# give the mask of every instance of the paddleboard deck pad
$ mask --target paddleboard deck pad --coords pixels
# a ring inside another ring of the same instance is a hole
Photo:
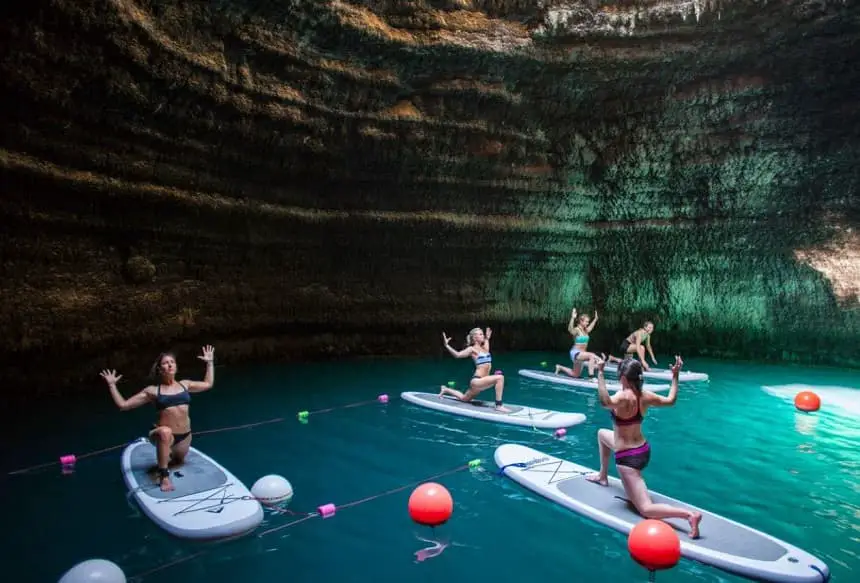
[[[650,380],[655,380],[672,381],[672,371],[668,369],[651,368],[649,371],[643,371],[643,378]],[[709,374],[690,371],[681,371],[679,374],[679,382],[686,382],[709,381]],[[616,363],[606,363],[604,369],[607,372],[611,372],[616,375],[618,366]]]
[[[584,378],[573,378],[564,374],[555,374],[554,372],[529,369],[519,369],[518,374],[524,377],[551,382],[551,383],[597,390],[597,381]],[[653,392],[667,391],[672,387],[669,385],[659,385],[645,384],[644,388]],[[606,382],[607,391],[613,392],[621,389],[620,383],[614,382]]]
[[[262,522],[264,516],[262,506],[245,486],[225,468],[195,448],[191,447],[182,465],[171,469],[170,478],[175,490],[163,493],[156,481],[156,451],[154,446],[147,438],[140,438],[123,449],[121,464],[124,482],[142,510],[153,522],[174,536],[187,539],[208,540],[238,536],[254,529]]]
[[[555,411],[505,403],[503,405],[511,412],[502,412],[495,410],[495,401],[487,401],[475,400],[468,402],[464,402],[449,396],[440,397],[437,393],[415,392],[410,391],[401,393],[401,398],[416,405],[443,412],[495,422],[546,429],[568,428],[582,423],[586,420],[586,416],[580,413]]]
[[[783,583],[818,583],[829,580],[830,570],[823,561],[800,549],[766,534],[726,518],[651,491],[650,495],[655,503],[665,503],[701,512],[700,537],[696,539],[689,538],[689,524],[684,519],[669,519],[665,521],[677,530],[681,544],[681,552],[684,557],[719,568],[731,573],[756,580]],[[628,500],[620,480],[610,476],[608,488],[586,480],[585,476],[594,470],[518,444],[504,444],[495,449],[495,463],[507,477],[538,494],[566,508],[625,534],[643,519]]]

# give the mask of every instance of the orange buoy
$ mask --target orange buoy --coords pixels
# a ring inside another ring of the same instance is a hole
[[[632,558],[642,566],[652,571],[672,568],[679,562],[681,554],[679,537],[673,528],[665,522],[653,519],[646,519],[636,525],[630,532],[628,538],[628,550]]]
[[[408,506],[410,517],[416,522],[423,525],[435,527],[449,521],[453,511],[453,500],[448,490],[438,483],[429,482],[420,485],[414,490],[409,499]]]
[[[819,410],[821,403],[820,397],[815,393],[811,391],[801,391],[795,396],[794,403],[798,410],[806,412],[813,412]]]

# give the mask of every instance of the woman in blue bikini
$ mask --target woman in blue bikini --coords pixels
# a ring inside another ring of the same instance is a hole
[[[149,433],[149,437],[156,447],[157,459],[157,477],[161,491],[172,491],[174,488],[169,478],[168,462],[181,464],[189,450],[191,442],[190,418],[188,412],[191,398],[190,394],[211,389],[214,383],[214,347],[206,345],[202,350],[202,355],[197,357],[206,363],[206,373],[203,381],[182,380],[177,382],[175,378],[177,367],[175,356],[171,353],[162,353],[153,365],[151,371],[151,376],[159,381],[157,386],[150,385],[128,399],[123,398],[116,385],[123,375],[116,375],[116,370],[103,370],[100,374],[106,381],[115,404],[122,411],[128,411],[153,402],[158,413],[158,422]]]
[[[602,406],[610,410],[614,426],[613,430],[603,429],[598,430],[598,439],[600,458],[600,469],[598,473],[589,475],[584,479],[608,487],[608,471],[609,455],[613,450],[617,470],[627,495],[641,516],[652,519],[683,518],[690,523],[690,538],[698,538],[701,513],[652,501],[641,472],[646,468],[650,460],[650,446],[644,436],[641,427],[645,411],[650,407],[674,406],[677,397],[679,372],[684,362],[677,355],[671,370],[673,375],[669,395],[663,396],[643,389],[643,368],[641,363],[629,356],[618,365],[618,377],[622,387],[612,396],[607,390],[603,373],[605,362],[601,357],[597,359],[599,398]]]
[[[591,332],[594,328],[598,320],[598,315],[596,310],[592,321],[587,314],[581,314],[577,319],[577,313],[576,308],[573,308],[568,326],[568,330],[574,338],[574,344],[570,351],[570,355],[573,367],[572,369],[561,365],[555,365],[555,374],[563,373],[574,378],[578,378],[581,373],[582,363],[588,361],[588,367],[589,377],[593,379],[594,375],[594,365],[597,355],[587,351],[587,348]]]
[[[443,331],[442,336],[444,345],[450,354],[456,358],[472,357],[476,368],[469,385],[469,389],[464,393],[444,386],[440,387],[439,397],[448,395],[465,402],[471,401],[481,392],[495,385],[495,408],[500,412],[507,413],[511,411],[503,406],[504,376],[499,374],[490,374],[492,359],[489,342],[492,333],[491,329],[487,327],[486,336],[480,328],[474,328],[469,333],[466,339],[466,346],[462,351],[457,351],[450,346],[450,338]]]

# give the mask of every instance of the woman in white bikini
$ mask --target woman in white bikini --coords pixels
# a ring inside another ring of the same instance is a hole
[[[471,401],[481,392],[491,387],[495,386],[495,410],[506,413],[511,411],[503,406],[504,376],[497,374],[490,374],[492,363],[492,357],[490,351],[490,338],[492,333],[491,329],[487,327],[486,336],[480,328],[474,328],[469,333],[466,339],[466,346],[463,350],[457,351],[450,346],[450,338],[443,331],[442,335],[444,346],[454,358],[464,358],[471,357],[475,364],[475,371],[470,381],[468,390],[464,393],[441,385],[439,396],[449,395],[465,402]]]

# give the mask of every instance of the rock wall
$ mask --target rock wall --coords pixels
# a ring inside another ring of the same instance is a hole
[[[213,342],[221,362],[366,354],[438,354],[442,327],[459,338],[475,323],[497,330],[496,348],[567,349],[566,321],[572,305],[601,314],[591,347],[608,351],[645,316],[656,321],[658,352],[857,364],[859,271],[858,209],[860,7],[846,1],[584,1],[467,0],[263,1],[33,0],[6,8],[0,31],[7,42],[0,62],[2,195],[2,380],[38,388],[95,387],[98,369],[111,365],[134,377],[162,347],[177,347],[184,354]]]

